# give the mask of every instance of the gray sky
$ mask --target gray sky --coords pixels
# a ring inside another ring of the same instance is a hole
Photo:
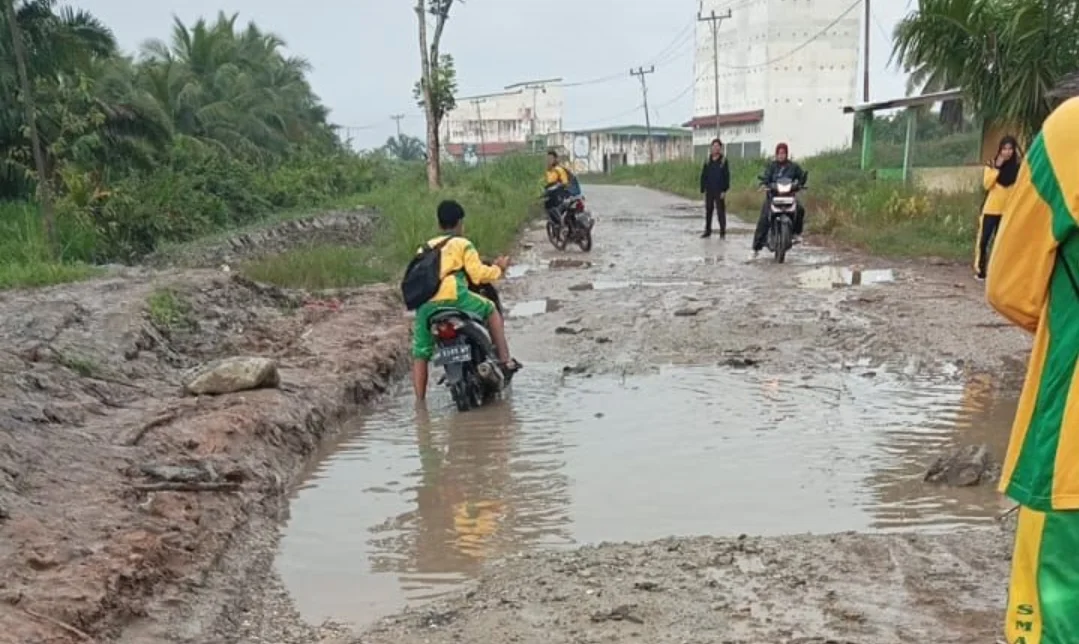
[[[538,78],[562,77],[569,82],[624,75],[613,81],[565,89],[565,119],[567,127],[641,123],[639,82],[628,74],[629,67],[657,62],[655,74],[648,76],[650,100],[662,125],[678,124],[691,117],[692,93],[686,91],[693,79],[693,31],[688,31],[698,7],[698,0],[469,0],[454,8],[445,33],[443,50],[455,56],[461,95],[497,91],[509,83]],[[411,98],[411,89],[418,75],[419,59],[413,0],[309,0],[293,3],[252,0],[188,0],[180,10],[167,8],[173,3],[124,0],[76,0],[73,4],[91,11],[113,29],[123,48],[134,52],[145,39],[169,37],[174,13],[188,24],[200,16],[212,18],[220,11],[240,14],[240,22],[252,21],[284,38],[292,52],[306,57],[314,66],[311,82],[338,124],[358,129],[350,133],[361,148],[380,145],[396,130],[390,114],[408,114],[401,127],[409,134],[423,135],[423,117]],[[911,4],[909,0],[879,0],[874,3],[871,54],[871,93],[874,100],[904,94],[904,78],[888,66],[891,30]]]

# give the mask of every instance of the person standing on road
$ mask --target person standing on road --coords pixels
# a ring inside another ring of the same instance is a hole
[[[998,230],[1002,215],[1012,193],[1019,171],[1021,161],[1017,140],[1011,136],[1005,136],[1000,143],[996,157],[988,162],[983,174],[983,183],[987,194],[980,218],[974,265],[977,279],[982,280],[986,278],[992,241]]]
[[[1007,643],[1068,644],[1079,642],[1079,379],[1076,372],[1079,351],[1079,101],[1075,97],[1059,106],[1048,118],[1020,167],[1013,194],[1004,209],[987,275],[987,301],[1008,320],[1034,334],[1034,344],[1001,476],[1000,490],[1019,504],[1018,518],[1005,627]]]
[[[709,238],[712,234],[712,217],[715,212],[719,223],[719,233],[720,239],[725,239],[726,231],[726,210],[725,197],[730,188],[730,171],[728,161],[724,154],[724,147],[720,139],[716,138],[711,143],[710,154],[703,166],[700,179],[701,194],[705,196],[706,219],[704,232],[700,237]]]

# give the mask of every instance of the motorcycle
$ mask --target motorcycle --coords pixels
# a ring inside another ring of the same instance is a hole
[[[555,197],[558,201],[556,206],[547,209],[548,216],[547,227],[548,239],[557,250],[562,251],[572,242],[577,244],[583,252],[589,252],[593,246],[592,235],[592,230],[594,223],[591,213],[587,210],[583,196],[567,195],[563,197]],[[551,190],[548,190],[543,200],[549,202],[551,198]]]
[[[496,349],[483,319],[456,309],[443,309],[435,312],[427,322],[435,341],[435,351],[432,361],[435,367],[442,367],[445,372],[438,382],[448,386],[457,409],[462,412],[479,407],[503,391],[512,378],[512,373],[504,373],[498,361]],[[503,310],[498,291],[492,284],[469,287],[474,291],[493,301],[500,314]]]
[[[767,186],[768,196],[769,227],[766,242],[769,251],[773,252],[777,263],[784,263],[786,254],[793,246],[793,228],[798,206],[795,195],[803,189],[804,185],[797,180],[786,177],[782,177]],[[762,183],[765,177],[760,177]]]

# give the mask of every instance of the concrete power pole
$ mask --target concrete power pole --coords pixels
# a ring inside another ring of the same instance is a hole
[[[397,138],[400,139],[401,137],[401,122],[406,116],[402,114],[396,114],[389,117],[396,122],[396,126]]]
[[[533,152],[535,151],[537,138],[536,125],[537,100],[538,92],[547,93],[546,84],[540,83],[538,84],[527,84],[522,87],[532,91],[532,104],[530,130],[530,136],[532,140],[531,145]]]
[[[720,114],[719,83],[718,46],[718,33],[721,22],[725,19],[731,18],[732,14],[729,8],[725,14],[718,14],[713,10],[707,17],[700,13],[698,15],[698,22],[709,22],[711,26],[713,50],[714,97],[715,115],[715,138],[720,138],[721,119]]]
[[[870,0],[864,0],[864,43],[863,100],[866,104],[870,102],[870,34],[871,10],[871,4]]]
[[[654,163],[654,158],[653,143],[648,104],[647,92],[646,75],[654,73],[655,69],[653,65],[647,70],[640,66],[637,70],[630,69],[630,74],[638,77],[641,83],[643,100],[643,105],[645,113],[646,129],[648,140],[648,148],[649,164]]]

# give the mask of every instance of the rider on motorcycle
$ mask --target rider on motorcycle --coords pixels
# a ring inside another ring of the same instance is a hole
[[[491,284],[501,278],[509,265],[509,257],[498,257],[491,266],[484,264],[472,243],[463,236],[463,219],[465,215],[463,207],[455,201],[447,200],[439,204],[437,214],[441,234],[428,242],[427,247],[434,247],[450,236],[450,240],[441,246],[441,286],[431,300],[417,308],[414,322],[412,355],[413,359],[412,378],[416,399],[420,401],[425,400],[428,377],[428,362],[434,354],[435,344],[428,322],[432,314],[441,309],[449,308],[476,315],[485,320],[498,355],[498,359],[505,372],[514,372],[521,366],[511,357],[506,338],[503,318],[491,300],[470,290],[469,285]]]
[[[782,178],[788,178],[798,181],[800,187],[804,187],[806,179],[806,173],[798,164],[790,160],[789,153],[789,146],[785,143],[779,143],[776,147],[775,158],[766,168],[761,184],[762,189],[769,190],[773,183]],[[764,199],[754,237],[753,246],[753,251],[755,258],[766,244],[770,220],[770,202],[771,196],[769,192]],[[799,240],[803,231],[805,208],[796,194],[797,209],[792,231],[795,240]]]
[[[560,164],[558,153],[554,150],[549,150],[547,154],[547,165],[545,175],[545,201],[544,206],[552,220],[561,225],[561,206],[569,196],[580,196],[580,187],[566,168]]]

